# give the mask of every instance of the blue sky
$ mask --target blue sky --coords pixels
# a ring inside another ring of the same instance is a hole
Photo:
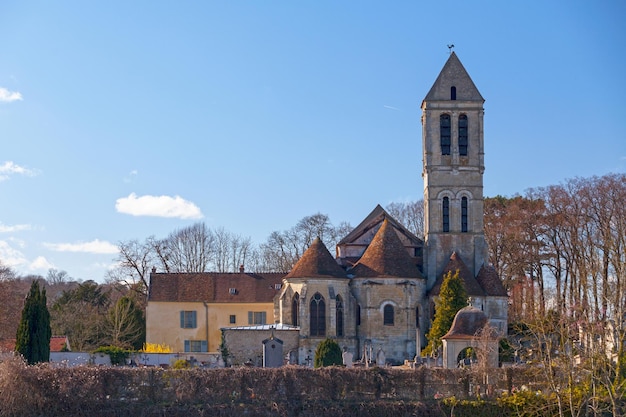
[[[568,178],[626,172],[626,59],[621,48],[626,36],[626,3],[619,1],[390,1],[196,1],[174,2],[144,1],[4,1],[0,7],[0,261],[22,274],[45,274],[49,267],[67,271],[73,278],[102,280],[116,255],[114,246],[121,241],[159,237],[198,221],[263,242],[272,231],[289,229],[302,217],[319,212],[328,214],[334,224],[347,220],[355,227],[377,204],[422,199],[420,104],[448,57],[450,43],[485,99],[485,196],[513,195],[529,188],[560,183]]]

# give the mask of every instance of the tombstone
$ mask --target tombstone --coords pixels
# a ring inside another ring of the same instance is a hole
[[[348,368],[352,368],[353,366],[353,354],[344,349],[344,351],[342,354],[343,365],[347,367]]]
[[[273,334],[269,339],[263,340],[263,367],[270,368],[274,368],[283,366],[283,342],[279,339],[275,338]]]
[[[380,367],[385,366],[386,360],[386,358],[382,348],[379,348],[379,349],[376,356],[376,365]]]

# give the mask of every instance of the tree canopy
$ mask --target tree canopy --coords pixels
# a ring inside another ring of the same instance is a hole
[[[45,288],[40,289],[39,285],[39,281],[34,281],[31,285],[30,291],[25,301],[24,307],[22,311],[22,317],[16,335],[16,351],[24,357],[28,364],[32,364],[49,361],[50,353],[50,340],[52,334],[50,324],[50,315],[46,305],[47,301]]]

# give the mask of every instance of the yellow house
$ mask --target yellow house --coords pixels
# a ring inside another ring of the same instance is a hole
[[[146,314],[146,343],[168,344],[175,352],[217,352],[221,341],[221,332],[219,328],[274,323],[274,297],[280,290],[284,273],[245,273],[242,267],[239,273],[161,273],[151,272],[150,285]]]

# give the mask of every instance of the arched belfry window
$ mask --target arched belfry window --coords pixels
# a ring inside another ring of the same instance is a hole
[[[393,326],[394,324],[394,307],[390,304],[388,304],[384,306],[383,313],[383,324],[389,326]]]
[[[456,87],[454,86],[452,86],[450,92],[452,93],[450,94],[451,98],[449,99],[453,100],[456,100]]]
[[[466,197],[462,197],[461,202],[461,232],[468,232],[468,198]]]
[[[298,326],[299,308],[299,294],[296,292],[293,297],[292,302],[292,325],[297,326]]]
[[[449,214],[449,200],[448,196],[443,198],[442,207],[442,231],[446,233],[450,231]]]
[[[459,155],[464,156],[468,156],[468,120],[467,115],[460,115],[458,121],[458,137]]]
[[[336,334],[339,338],[344,335],[344,310],[342,298],[339,294],[336,297]]]
[[[325,303],[324,299],[320,293],[316,293],[312,298],[310,304],[310,336],[326,336],[326,324]]]
[[[451,124],[450,115],[446,114],[442,114],[440,117],[440,137],[441,151],[442,155],[450,155],[451,141]]]

